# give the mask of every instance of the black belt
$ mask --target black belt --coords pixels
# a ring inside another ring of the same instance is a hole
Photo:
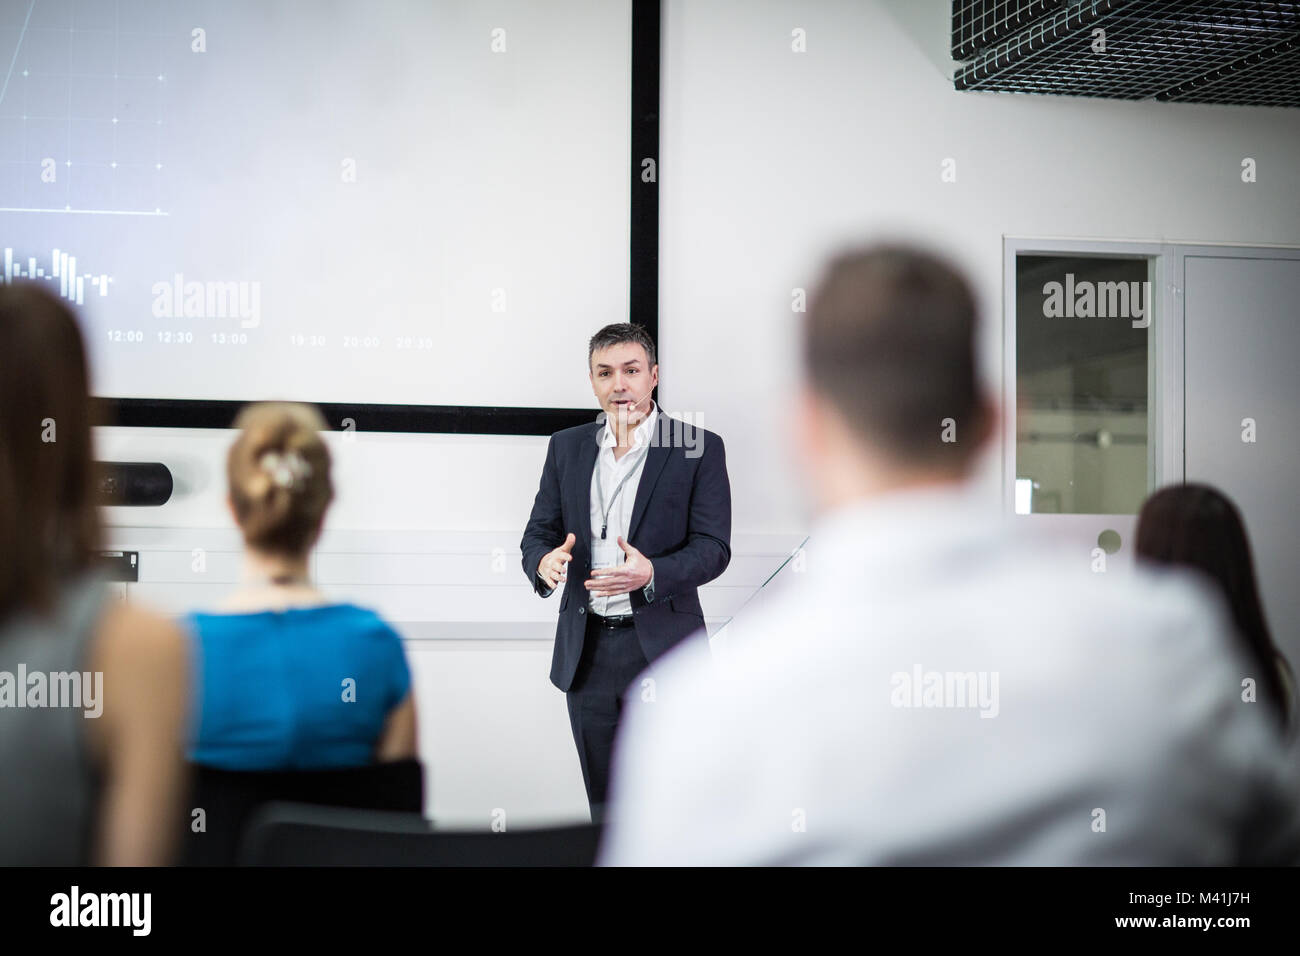
[[[619,628],[630,627],[634,625],[634,616],[630,614],[611,616],[601,616],[593,612],[590,616],[592,620],[600,626],[611,628]]]

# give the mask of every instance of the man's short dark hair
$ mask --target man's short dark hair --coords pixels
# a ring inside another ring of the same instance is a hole
[[[589,340],[588,363],[589,372],[594,353],[612,346],[625,343],[634,343],[642,345],[645,350],[649,365],[647,372],[657,364],[655,345],[649,334],[642,326],[626,322],[609,324],[601,329]]]
[[[906,466],[961,468],[967,467],[985,434],[987,409],[978,382],[975,359],[976,299],[963,275],[949,263],[926,251],[901,245],[878,245],[844,252],[830,263],[813,295],[804,321],[802,343],[804,369],[813,390],[828,399],[864,441]],[[944,419],[954,420],[947,437],[957,439],[945,441]]]

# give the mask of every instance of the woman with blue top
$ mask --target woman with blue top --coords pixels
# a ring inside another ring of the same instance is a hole
[[[185,618],[194,639],[196,686],[194,733],[189,757],[196,764],[230,770],[270,770],[339,768],[416,757],[416,718],[409,671],[399,635],[373,611],[349,603],[334,603],[313,587],[308,570],[308,555],[320,535],[326,510],[333,497],[329,454],[319,432],[329,427],[314,407],[289,403],[262,403],[245,408],[233,424],[241,432],[227,454],[228,506],[245,539],[246,559],[242,584],[214,613],[193,613]]]

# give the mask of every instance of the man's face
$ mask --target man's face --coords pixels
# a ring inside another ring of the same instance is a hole
[[[634,427],[644,420],[651,408],[650,395],[657,383],[657,365],[649,367],[645,348],[638,343],[626,342],[593,352],[589,374],[595,395],[613,425],[620,426],[625,424]]]

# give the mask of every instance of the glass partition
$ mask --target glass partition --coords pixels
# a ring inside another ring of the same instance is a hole
[[[1016,258],[1015,340],[1016,410],[1015,505],[1016,513],[1136,514],[1153,483],[1152,358],[1149,329],[1155,309],[1154,257],[1053,254],[1019,254]]]
[[[766,578],[729,618],[710,635],[715,652],[725,651],[728,641],[736,639],[738,630],[744,627],[746,622],[760,621],[764,606],[783,588],[791,582],[796,574],[802,573],[804,569],[804,556],[810,537],[806,535],[790,553],[781,557]]]

